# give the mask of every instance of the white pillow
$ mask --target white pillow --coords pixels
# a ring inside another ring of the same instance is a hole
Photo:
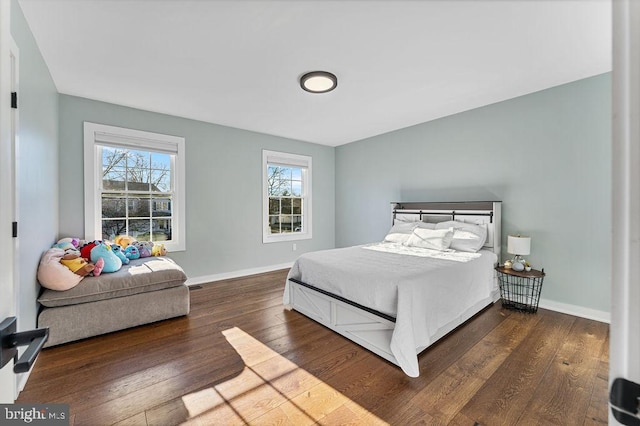
[[[465,223],[456,221],[449,221],[436,224],[436,229],[449,228],[453,228],[454,232],[450,247],[452,249],[459,251],[471,252],[475,253],[483,247],[487,237],[487,228],[486,224],[482,225],[477,225],[469,223]]]
[[[383,240],[386,242],[390,242],[403,244],[407,241],[418,224],[417,222],[404,222],[400,221],[395,223]]]
[[[448,249],[451,243],[453,235],[453,229],[432,229],[416,228],[411,235],[406,243],[407,246],[409,246],[429,249],[443,251]]]
[[[417,222],[417,224],[416,228],[429,229],[436,229],[436,223]]]

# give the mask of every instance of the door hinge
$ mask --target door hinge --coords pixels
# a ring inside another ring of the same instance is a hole
[[[612,384],[610,392],[609,400],[612,412],[617,421],[624,425],[640,426],[640,385],[622,378],[616,378]]]
[[[12,236],[13,238],[17,238],[18,234],[18,222],[14,221],[13,223],[12,221]]]
[[[17,92],[11,92],[11,108],[16,109],[18,108],[17,101],[18,103]]]

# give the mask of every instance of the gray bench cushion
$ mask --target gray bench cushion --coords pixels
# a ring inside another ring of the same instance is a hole
[[[127,296],[179,286],[183,284],[187,278],[181,267],[167,257],[149,257],[130,261],[129,265],[124,265],[118,272],[102,274],[98,277],[86,277],[76,286],[70,290],[60,291],[45,289],[38,300],[43,305],[47,307],[55,307],[79,304]]]

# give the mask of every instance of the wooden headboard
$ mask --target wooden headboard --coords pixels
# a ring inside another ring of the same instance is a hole
[[[454,220],[478,224],[486,224],[488,232],[484,248],[491,249],[501,260],[501,201],[477,201],[472,202],[392,202],[392,223],[394,219],[414,220],[433,223]]]

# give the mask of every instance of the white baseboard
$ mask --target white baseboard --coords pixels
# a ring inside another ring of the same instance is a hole
[[[609,324],[611,319],[611,314],[607,312],[563,303],[549,300],[541,299],[540,298],[539,307],[542,308],[559,312],[575,316],[597,321]]]
[[[291,268],[293,266],[293,262],[280,264],[240,270],[229,272],[205,276],[193,277],[188,278],[186,282],[187,286],[202,284],[217,281],[241,277],[274,271],[278,270]]]

